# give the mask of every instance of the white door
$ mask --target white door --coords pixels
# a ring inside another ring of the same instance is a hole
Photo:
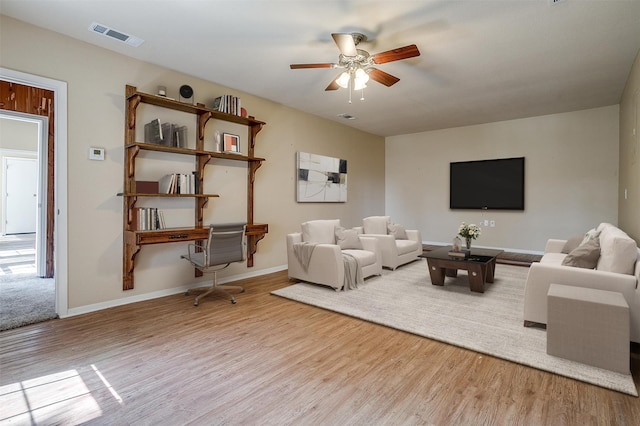
[[[6,158],[6,168],[5,172],[6,180],[6,221],[5,228],[6,234],[31,233],[36,233],[37,205],[37,178],[38,174],[37,165],[37,160],[33,159],[13,158]]]

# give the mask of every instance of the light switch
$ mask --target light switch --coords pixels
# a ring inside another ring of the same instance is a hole
[[[105,156],[105,149],[103,148],[90,147],[89,150],[89,158],[90,160],[94,160],[103,161]]]

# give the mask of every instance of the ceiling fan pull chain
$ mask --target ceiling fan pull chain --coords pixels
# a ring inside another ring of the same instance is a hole
[[[364,95],[364,86],[362,89],[360,101],[364,101],[365,100]]]
[[[348,89],[349,93],[349,99],[348,103],[351,104],[352,102],[352,82],[353,78],[350,78],[349,81],[349,85]]]

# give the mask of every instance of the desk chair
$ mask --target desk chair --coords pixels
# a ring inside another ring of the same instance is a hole
[[[237,286],[217,285],[217,272],[227,267],[232,263],[246,261],[246,256],[245,223],[231,223],[229,224],[209,225],[208,240],[188,245],[188,254],[180,257],[187,260],[196,268],[204,273],[213,273],[213,281],[212,286],[194,288],[186,291],[185,296],[196,291],[205,291],[195,298],[194,306],[198,306],[200,298],[217,291],[229,296],[232,304],[236,303],[234,296],[225,290],[238,290],[241,294],[245,291],[243,287]]]

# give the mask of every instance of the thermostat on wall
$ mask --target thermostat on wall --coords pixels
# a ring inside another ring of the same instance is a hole
[[[89,159],[92,160],[97,160],[102,161],[104,160],[105,150],[104,148],[100,148],[90,147],[89,150]]]

